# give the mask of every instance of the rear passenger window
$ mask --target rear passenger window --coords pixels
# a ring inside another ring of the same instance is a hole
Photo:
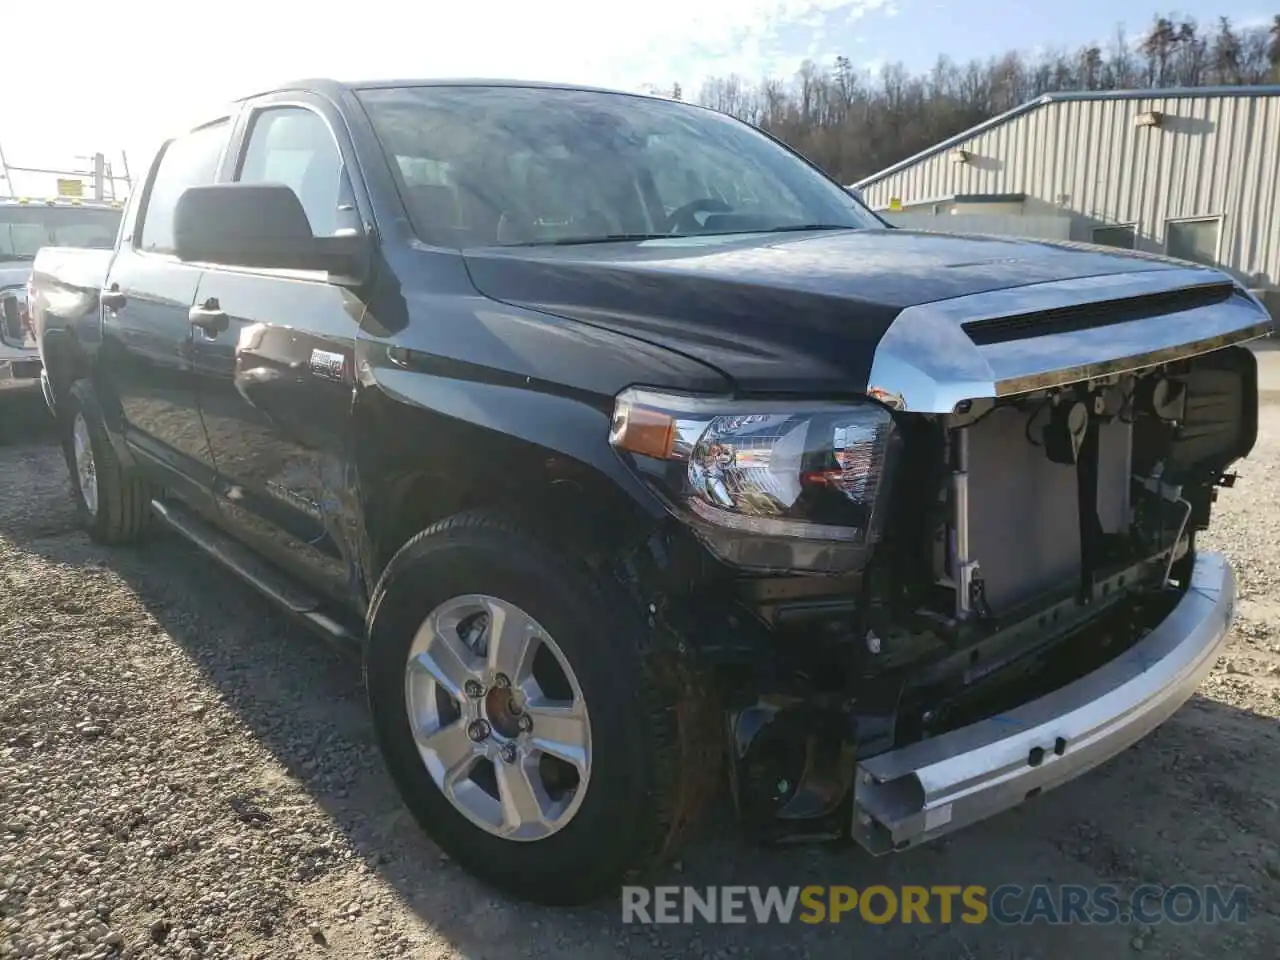
[[[290,187],[299,198],[315,236],[331,236],[343,228],[352,229],[358,225],[339,149],[325,121],[316,112],[298,107],[279,107],[262,110],[254,119],[238,180],[242,182],[281,183]]]
[[[169,253],[174,252],[173,215],[178,198],[187,187],[213,184],[229,131],[229,121],[223,120],[198,129],[173,140],[165,147],[147,197],[140,234],[139,248],[150,252]]]

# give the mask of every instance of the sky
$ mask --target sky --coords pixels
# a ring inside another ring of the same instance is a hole
[[[584,83],[633,90],[679,83],[691,98],[709,75],[790,76],[805,57],[827,63],[842,54],[864,69],[899,60],[912,70],[925,70],[942,54],[961,61],[1016,49],[1069,48],[1111,38],[1119,22],[1137,35],[1163,6],[1144,0],[1083,0],[1051,5],[1016,0],[643,0],[635,4],[596,0],[360,0],[356,3],[304,4],[282,0],[220,0],[211,6],[152,0],[16,0],[6,5],[0,60],[0,149],[10,165],[85,168],[87,155],[103,151],[119,173],[124,150],[133,176],[141,176],[159,142],[220,103],[286,80],[317,75],[352,80],[394,77],[502,77]],[[1260,0],[1182,0],[1176,10],[1206,23],[1225,13],[1241,24],[1270,21],[1275,4]],[[20,194],[52,194],[51,177],[13,174],[13,190]]]

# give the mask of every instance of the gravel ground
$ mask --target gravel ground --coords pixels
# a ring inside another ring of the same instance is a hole
[[[103,551],[76,530],[61,456],[46,438],[32,437],[0,450],[0,839],[0,958],[304,958],[487,958],[848,957],[853,950],[927,958],[1111,958],[1141,951],[1163,957],[1280,957],[1280,407],[1264,408],[1260,444],[1235,490],[1223,492],[1209,546],[1228,552],[1240,575],[1239,619],[1228,652],[1198,696],[1154,735],[1090,775],[952,839],[896,858],[875,861],[847,848],[751,849],[738,840],[726,814],[716,816],[660,882],[699,884],[808,884],[1240,883],[1252,890],[1249,922],[1224,926],[1001,928],[991,925],[628,927],[613,905],[557,913],[508,902],[472,881],[425,840],[403,811],[377,757],[362,699],[358,668],[275,615],[263,602],[185,544],[165,538],[140,549]]]

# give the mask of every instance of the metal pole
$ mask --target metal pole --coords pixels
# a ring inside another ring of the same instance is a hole
[[[77,176],[82,177],[87,175],[85,171],[78,170],[40,168],[33,168],[13,165],[9,165],[7,169],[13,171],[32,173],[50,174],[60,176],[75,177]]]
[[[105,194],[105,157],[103,153],[99,152],[94,154],[93,159],[94,165],[93,172],[94,194],[94,199],[100,201],[104,200]]]

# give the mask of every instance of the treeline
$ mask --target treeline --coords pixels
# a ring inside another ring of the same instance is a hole
[[[1159,16],[1136,43],[1119,27],[1110,43],[1034,56],[1013,52],[985,61],[956,62],[943,56],[927,74],[913,75],[898,63],[874,73],[856,70],[845,56],[828,66],[806,61],[793,79],[768,78],[756,83],[735,75],[707,80],[698,94],[697,101],[740,117],[782,138],[847,184],[860,179],[1015,106],[1048,92],[1280,83],[1280,18],[1278,14],[1271,25],[1239,28],[1224,17],[1209,27],[1174,16]],[[671,94],[681,97],[678,85]]]

